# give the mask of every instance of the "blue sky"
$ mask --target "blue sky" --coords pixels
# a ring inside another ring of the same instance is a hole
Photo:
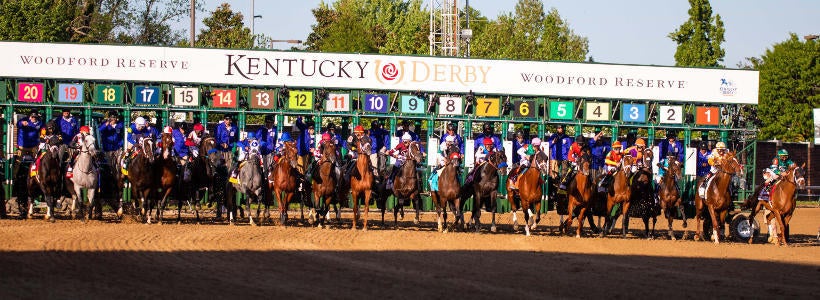
[[[590,45],[589,54],[598,62],[649,65],[674,65],[675,44],[667,36],[688,18],[688,0],[615,0],[558,0],[552,1],[544,0],[545,8],[555,7],[577,34],[588,37]],[[820,0],[780,0],[776,1],[754,0],[711,0],[713,11],[722,16],[726,29],[724,48],[726,52],[724,65],[734,67],[746,57],[761,56],[772,44],[786,40],[791,31],[801,37],[810,34],[820,34]],[[263,17],[256,20],[255,31],[279,39],[306,39],[315,21],[310,10],[318,6],[321,0],[260,0],[255,2],[255,14]],[[470,5],[492,19],[502,13],[513,12],[517,0],[471,0]],[[206,12],[197,14],[197,33],[202,29],[201,19],[223,2],[229,2],[235,11],[241,11],[247,20],[251,14],[251,0],[235,0],[231,1],[203,1]],[[188,20],[182,20],[179,27],[188,27]],[[277,48],[290,48],[289,44],[276,44]],[[457,0],[460,7],[464,7],[465,1]],[[425,1],[425,6],[429,6],[429,1]]]

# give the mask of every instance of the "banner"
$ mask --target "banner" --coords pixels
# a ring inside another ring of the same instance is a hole
[[[421,91],[463,94],[472,91],[479,95],[523,95],[530,96],[627,99],[744,104],[758,104],[758,71],[746,70],[691,68],[582,63],[472,59],[440,57],[270,51],[72,44],[0,42],[0,77],[80,79],[113,81],[189,83],[221,85],[319,87],[330,89],[353,89],[395,91]]]
[[[814,118],[814,143],[818,145],[820,145],[820,108],[815,108],[814,110],[813,108]]]

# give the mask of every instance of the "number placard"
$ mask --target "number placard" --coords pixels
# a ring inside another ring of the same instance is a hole
[[[57,100],[58,102],[67,103],[83,103],[83,84],[58,84],[57,94],[58,92]]]
[[[574,115],[574,102],[570,101],[553,101],[549,103],[549,118],[559,120],[572,120]]]
[[[95,102],[102,104],[122,104],[124,97],[124,87],[117,85],[97,85],[95,88]]]
[[[514,102],[514,113],[513,113],[515,117],[524,118],[530,118],[538,116],[537,111],[537,104],[533,101],[518,100]]]
[[[332,112],[350,112],[350,94],[344,93],[330,93],[327,98],[325,102],[325,110]]]
[[[160,99],[161,91],[160,87],[154,86],[135,86],[133,92],[133,97],[132,97],[134,105],[160,105]]]
[[[646,104],[623,104],[621,112],[621,120],[624,122],[629,122],[646,123]]]
[[[389,95],[385,94],[365,94],[364,102],[363,107],[364,107],[364,111],[369,112],[387,113],[390,104],[389,101]]]
[[[696,107],[696,114],[695,123],[698,125],[711,125],[715,126],[719,125],[719,121],[720,117],[719,116],[720,111],[718,107]]]
[[[611,105],[607,102],[587,102],[585,109],[585,119],[589,121],[606,121],[610,120],[610,112]]]
[[[174,87],[174,105],[179,106],[198,106],[200,97],[199,94],[199,89],[195,87]]]
[[[212,107],[221,108],[237,108],[237,90],[233,89],[215,89],[211,91],[212,101]]]
[[[500,116],[500,98],[476,98],[476,106],[475,115],[485,117],[496,117]]]
[[[270,90],[266,90],[252,89],[250,92],[249,107],[252,109],[275,109],[274,91]]]
[[[683,124],[683,106],[660,106],[659,117],[659,123],[664,124]]]
[[[443,96],[439,98],[438,110],[438,114],[443,115],[463,115],[463,99],[460,97],[453,97]]]
[[[424,114],[426,107],[426,100],[410,95],[401,95],[401,113],[418,114]]]
[[[303,91],[295,90],[289,92],[288,109],[295,110],[313,110],[313,91]]]
[[[40,103],[43,102],[44,96],[44,85],[41,83],[19,83],[17,90],[17,100],[21,102],[36,102]]]

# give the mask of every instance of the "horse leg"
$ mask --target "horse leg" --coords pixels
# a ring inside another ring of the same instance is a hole
[[[719,239],[718,228],[720,228],[721,223],[718,223],[718,219],[715,210],[712,206],[707,206],[710,216],[712,220],[712,238],[715,244],[719,244]]]
[[[87,191],[88,203],[90,208],[88,213],[87,220],[89,220],[93,218],[94,209],[98,209],[101,217],[102,213],[102,210],[100,200],[95,198],[96,190],[97,189],[92,188],[88,188]],[[101,207],[97,208],[98,204]]]
[[[364,193],[365,204],[364,209],[363,228],[364,231],[367,231],[367,224],[369,212],[370,200],[372,193]]]
[[[575,208],[575,206],[574,201],[570,200],[568,200],[568,206],[567,204],[568,212],[567,218],[562,221],[561,224],[560,229],[559,227],[561,233],[565,234],[569,234],[571,232],[569,232],[574,221],[573,212]]]
[[[422,200],[420,194],[418,190],[416,190],[413,195],[415,202],[414,200],[415,214],[414,225],[419,225],[420,223],[420,213],[423,208],[423,205]]]
[[[541,214],[541,201],[538,199],[536,199],[534,205],[535,213],[536,217],[533,221],[533,223],[531,226],[531,230],[535,230],[537,228],[537,224],[540,222]],[[530,211],[530,215],[532,216],[534,212]]]
[[[531,233],[530,232],[529,221],[531,217],[531,211],[528,206],[524,203],[526,202],[522,200],[522,209],[524,216],[525,222],[524,226],[525,230],[525,235],[530,237]]]
[[[351,230],[356,230],[359,215],[359,201],[358,199],[359,193],[352,191],[351,192],[351,199],[353,206],[353,217]]]
[[[682,216],[683,220],[683,224],[682,225],[684,229],[684,232],[681,238],[685,240],[688,236],[687,222],[687,218],[685,213],[684,210],[683,204],[679,202],[677,206],[677,209],[678,213]]]
[[[628,233],[629,222],[630,216],[629,218],[628,210],[630,205],[627,201],[627,203],[624,203],[621,209],[622,209],[621,215],[623,219],[622,222],[622,238],[626,238],[626,237]]]
[[[784,239],[785,243],[786,243],[790,242],[789,237],[790,220],[792,216],[790,213],[789,215],[784,217],[783,220],[783,224],[784,226],[782,235]],[[785,245],[788,246],[788,244]]]
[[[394,206],[393,210],[394,218],[394,228],[398,228],[398,218],[399,210],[404,208],[401,202],[396,199],[398,201],[394,201]],[[384,226],[384,220],[382,223],[383,223]],[[402,215],[403,217],[403,213],[402,211]],[[394,198],[396,197],[395,195]]]
[[[578,216],[577,215],[578,221],[578,226],[576,230],[576,238],[580,238],[581,236],[582,231],[584,223],[587,210],[587,206],[581,206]]]
[[[788,246],[786,243],[785,238],[785,228],[783,218],[780,212],[776,210],[772,210],[771,212],[774,217],[776,227],[778,232],[777,241],[777,245],[779,246],[783,245]]]

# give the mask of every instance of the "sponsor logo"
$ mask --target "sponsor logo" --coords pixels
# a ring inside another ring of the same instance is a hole
[[[729,79],[728,79],[724,76],[722,76],[720,82],[720,91],[722,95],[727,96],[734,96],[736,93],[738,88],[737,87],[733,80]]]

